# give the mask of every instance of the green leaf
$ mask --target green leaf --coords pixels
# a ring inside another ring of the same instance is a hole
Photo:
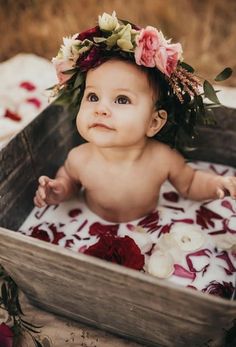
[[[207,98],[216,104],[220,104],[220,102],[216,94],[216,92],[211,84],[206,80],[205,80],[203,84],[203,88],[205,97]]]
[[[232,74],[233,70],[229,67],[226,68],[215,77],[215,81],[223,81],[229,78]]]
[[[65,75],[69,74],[69,75],[74,73],[78,70],[75,68],[71,69],[63,71],[62,70],[62,74],[66,74]]]
[[[194,68],[185,62],[181,62],[180,65],[186,70],[191,73],[195,72],[194,71]]]
[[[75,80],[74,85],[73,87],[76,88],[80,86],[84,81],[84,75],[80,73],[79,72]]]

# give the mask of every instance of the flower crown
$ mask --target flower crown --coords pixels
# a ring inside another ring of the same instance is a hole
[[[194,69],[183,61],[183,51],[180,43],[173,43],[165,38],[162,32],[151,26],[141,28],[127,21],[118,19],[114,11],[111,15],[104,13],[98,17],[98,25],[86,31],[68,38],[63,38],[63,43],[56,57],[51,60],[55,66],[59,83],[53,87],[53,96],[57,97],[54,103],[65,105],[78,111],[83,94],[86,74],[89,69],[97,67],[105,61],[113,57],[117,57],[131,61],[137,65],[152,69],[157,74],[160,81],[161,95],[156,105],[157,109],[165,109],[168,114],[168,123],[156,137],[172,146],[181,147],[186,142],[187,138],[193,138],[196,133],[194,128],[198,124],[213,124],[214,120],[207,109],[220,104],[215,91],[211,84],[206,80],[202,83],[194,73]],[[231,68],[226,68],[216,77],[214,81],[223,81],[232,74]],[[210,103],[205,103],[204,98],[208,99]]]

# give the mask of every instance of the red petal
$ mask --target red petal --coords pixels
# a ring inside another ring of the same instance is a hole
[[[222,206],[228,209],[234,213],[235,211],[233,208],[232,204],[227,200],[223,200],[221,203]]]
[[[21,117],[19,114],[12,112],[11,111],[7,109],[5,113],[4,117],[8,118],[14,121],[18,121],[17,122],[21,121],[22,118]]]
[[[174,264],[174,270],[175,268],[173,275],[180,277],[187,278],[194,280],[196,278],[196,274],[193,272],[191,272],[186,269],[180,265],[178,264]]]
[[[25,100],[27,101],[26,102],[34,104],[34,105],[36,108],[40,108],[41,106],[41,101],[39,99],[35,98],[29,98]]]
[[[164,193],[163,192],[163,197],[167,200],[173,202],[178,202],[179,200],[179,196],[176,192],[172,191]]]
[[[226,272],[226,273],[231,275],[234,272],[236,272],[236,270],[229,257],[228,253],[225,251],[222,252],[222,253],[216,256],[218,258],[223,260],[227,263],[228,269],[224,268]]]
[[[26,81],[20,83],[20,87],[27,90],[28,91],[32,91],[36,89],[36,87],[33,83]]]
[[[71,218],[75,218],[76,217],[83,212],[81,211],[83,210],[76,208],[78,209],[73,209],[68,212],[68,214]]]
[[[199,272],[203,271],[205,267],[202,267],[204,268],[198,271],[193,267],[193,264],[191,258],[193,256],[205,256],[210,257],[210,253],[211,254],[213,253],[208,249],[203,249],[189,254],[186,256],[186,260],[190,271],[195,272]]]

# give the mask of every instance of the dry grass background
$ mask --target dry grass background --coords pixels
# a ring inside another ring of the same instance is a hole
[[[97,15],[105,11],[109,13],[116,9],[118,17],[127,19],[142,26],[151,25],[161,28],[167,37],[173,37],[173,42],[179,41],[183,44],[185,61],[197,68],[198,72],[209,78],[213,77],[226,66],[230,66],[236,71],[236,0],[225,1],[221,0],[0,0],[0,61],[4,61],[20,52],[34,53],[49,59],[57,53],[62,37],[84,30],[96,23]],[[236,72],[227,84],[236,87]]]

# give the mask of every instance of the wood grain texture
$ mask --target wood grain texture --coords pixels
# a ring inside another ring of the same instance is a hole
[[[208,339],[219,340],[224,339],[225,329],[229,328],[232,321],[236,316],[236,302],[226,300],[210,296],[157,279],[151,276],[85,255],[76,253],[5,229],[0,229],[0,246],[1,262],[33,303],[55,313],[60,314],[132,339],[150,346],[173,346],[173,338],[177,347],[183,347],[188,345],[192,347],[203,346]]]
[[[9,143],[0,153],[1,166],[0,181],[0,261],[33,303],[45,309],[126,337],[147,345],[159,347],[185,347],[203,347],[211,339],[210,347],[223,347],[226,331],[232,326],[232,322],[236,317],[236,301],[230,301],[204,294],[163,281],[148,275],[91,257],[73,252],[48,243],[25,236],[11,230],[17,230],[33,206],[32,200],[38,176],[42,174],[53,174],[64,160],[68,150],[83,140],[78,137],[71,117],[60,108],[49,107]],[[201,128],[196,150],[188,153],[189,158],[205,160],[236,166],[236,110],[223,108],[215,111],[218,119],[218,128]]]

